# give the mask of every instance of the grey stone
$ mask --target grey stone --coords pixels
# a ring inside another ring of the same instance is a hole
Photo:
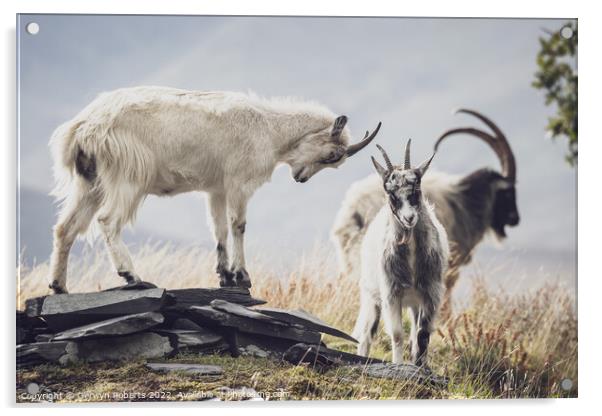
[[[52,295],[44,297],[31,299],[26,301],[28,316],[42,316],[50,328],[54,330],[63,330],[118,316],[146,312],[155,312],[162,308],[166,300],[166,293],[164,289],[147,289],[145,290],[121,290],[93,293],[67,294]]]
[[[280,324],[282,322],[280,320],[276,320],[268,316],[256,311],[243,306],[219,299],[211,301],[210,305],[215,309],[234,315],[245,318],[248,318],[265,322],[272,323]]]
[[[68,341],[62,341],[60,342],[42,342],[18,345],[16,348],[16,358],[17,368],[21,368],[50,362],[51,363],[66,364],[74,361],[78,359],[78,347],[76,343]]]
[[[151,282],[139,281],[140,282],[135,282],[129,283],[125,285],[120,286],[107,289],[103,290],[105,291],[126,290],[142,290],[154,288],[157,288],[157,286]]]
[[[331,335],[357,343],[358,341],[351,336],[329,325],[321,320],[317,317],[302,310],[294,310],[290,311],[274,308],[256,308],[254,310],[284,322],[301,325],[305,328]]]
[[[174,320],[170,327],[173,329],[182,330],[189,330],[200,331],[204,329],[190,319],[183,318],[179,318]]]
[[[30,331],[24,328],[16,326],[16,344],[18,345],[27,342],[27,339],[31,337]]]
[[[24,311],[16,311],[16,344],[32,343],[39,334],[49,332],[46,324],[40,317],[29,317]]]
[[[231,305],[224,307],[223,300],[216,304],[224,310],[219,310],[211,306],[193,306],[189,308],[190,318],[202,326],[206,326],[216,328],[224,327],[235,328],[239,331],[246,333],[263,335],[276,338],[282,338],[298,342],[313,343],[319,343],[321,338],[319,333],[283,323],[260,313],[248,310],[240,306],[246,311],[239,313],[240,309],[231,307]],[[223,311],[226,309],[237,312],[236,314]],[[235,342],[228,339],[229,343]]]
[[[262,349],[256,346],[256,345],[251,344],[244,347],[240,348],[242,356],[243,355],[254,356],[254,357],[265,358],[268,356],[268,353]]]
[[[217,376],[223,374],[223,370],[220,366],[212,365],[191,364],[183,363],[147,363],[145,366],[154,371],[165,373],[175,371],[193,375],[206,376]]]
[[[159,358],[171,354],[174,350],[168,337],[153,333],[147,332],[124,336],[99,339],[85,340],[78,343],[78,354],[81,359],[90,363],[108,361],[128,361],[149,358]]]
[[[184,289],[168,290],[168,295],[173,298],[174,304],[168,309],[185,310],[192,306],[207,306],[214,300],[218,299],[245,306],[249,306],[265,304],[265,301],[253,298],[250,294],[249,290],[245,288],[233,287],[228,287],[224,288],[198,288]]]
[[[140,332],[163,323],[164,319],[163,315],[157,312],[143,312],[143,313],[127,315],[114,318],[67,330],[57,334],[51,339],[56,340],[81,339],[108,336],[128,335],[133,333]]]
[[[311,345],[300,343],[292,346],[284,353],[283,358],[287,361],[295,365],[303,363],[308,363],[313,365],[320,370],[329,368],[335,366],[353,364],[360,364],[379,363],[383,361],[373,358],[365,357],[350,353],[331,349],[321,345]]]
[[[153,331],[159,334],[167,336],[172,340],[172,345],[176,346],[178,350],[191,350],[196,351],[208,349],[218,351],[228,349],[222,336],[202,327],[196,330],[164,329],[160,328]]]
[[[35,341],[38,342],[51,342],[54,335],[52,334],[40,334],[35,336]]]

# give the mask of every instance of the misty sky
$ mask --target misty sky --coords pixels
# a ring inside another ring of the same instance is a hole
[[[518,228],[509,230],[509,239],[497,249],[487,242],[477,256],[481,268],[493,267],[507,274],[523,264],[527,279],[533,271],[572,278],[575,266],[576,222],[576,173],[563,162],[564,143],[547,140],[544,128],[554,109],[544,106],[543,93],[531,87],[542,29],[556,29],[563,24],[558,20],[350,18],[288,18],[22,15],[20,29],[20,187],[47,194],[52,185],[51,162],[47,144],[52,131],[61,123],[69,119],[102,91],[137,85],[159,85],[198,90],[253,91],[261,95],[290,95],[316,100],[349,118],[349,126],[356,137],[380,121],[384,122],[377,141],[399,159],[405,139],[412,137],[414,160],[425,159],[439,133],[451,127],[480,124],[465,115],[452,115],[453,108],[466,107],[481,111],[496,121],[511,141],[518,163],[518,199],[522,222]],[[248,213],[247,256],[276,257],[285,263],[312,249],[316,241],[327,241],[331,224],[348,185],[372,172],[369,155],[376,152],[373,145],[336,170],[324,170],[304,185],[293,182],[288,167],[280,167],[251,200]],[[134,230],[183,244],[213,245],[206,223],[205,197],[191,194],[167,198],[149,197],[141,210]],[[432,169],[462,174],[484,166],[499,167],[491,149],[473,138],[456,138],[445,145],[434,160]],[[50,238],[49,228],[21,236],[22,248],[33,240]],[[40,24],[40,32],[34,36],[26,34],[23,26],[32,20]]]

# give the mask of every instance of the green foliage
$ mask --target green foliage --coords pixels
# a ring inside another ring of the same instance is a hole
[[[550,118],[546,128],[555,140],[559,135],[568,138],[568,151],[566,157],[567,162],[572,166],[576,165],[578,153],[578,128],[577,95],[578,79],[577,72],[572,65],[576,60],[578,37],[576,23],[568,23],[556,32],[548,32],[548,37],[539,39],[541,48],[537,56],[538,70],[535,74],[535,80],[532,85],[536,88],[544,90],[546,105],[555,104],[557,108],[557,115]],[[566,39],[563,35],[563,29],[568,32],[568,27],[572,32],[572,36]]]

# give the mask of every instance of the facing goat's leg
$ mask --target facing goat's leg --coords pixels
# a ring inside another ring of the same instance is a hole
[[[360,309],[353,333],[359,342],[358,344],[357,351],[358,355],[369,356],[371,344],[377,332],[380,318],[380,307],[372,295],[362,292],[360,294]]]
[[[209,222],[212,227],[214,236],[216,243],[216,251],[217,259],[216,272],[220,278],[220,287],[237,286],[234,278],[234,274],[229,271],[229,260],[227,248],[228,238],[227,204],[225,195],[219,191],[208,195],[208,203],[211,219]]]
[[[76,179],[78,182],[73,192],[68,198],[65,206],[60,213],[58,221],[54,228],[53,247],[50,263],[51,282],[49,286],[56,293],[67,293],[67,269],[69,253],[77,235],[86,231],[99,206],[99,197],[97,192],[83,179]]]
[[[247,288],[251,288],[251,281],[248,273],[246,269],[244,250],[244,235],[246,228],[246,210],[248,199],[246,195],[239,194],[228,199],[228,210],[230,222],[230,226],[233,239],[233,254],[231,270],[234,276],[237,286]]]
[[[385,327],[391,339],[392,347],[392,363],[403,363],[403,329],[401,296],[390,294],[387,299],[383,299],[383,317],[385,320]]]
[[[427,359],[428,346],[433,328],[434,314],[434,309],[427,305],[428,306],[417,307],[413,307],[412,311],[414,318],[412,323],[413,327],[412,336],[411,353],[413,362],[418,366],[425,366]]]

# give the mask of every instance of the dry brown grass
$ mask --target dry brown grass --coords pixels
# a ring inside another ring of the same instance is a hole
[[[478,279],[465,309],[459,310],[446,322],[439,322],[431,340],[430,363],[433,371],[449,376],[450,382],[447,391],[427,394],[415,386],[410,390],[401,388],[394,397],[496,398],[501,397],[575,397],[577,393],[577,324],[575,300],[562,285],[547,285],[520,295],[511,295],[498,291],[493,293]],[[358,290],[356,282],[337,276],[334,259],[330,255],[331,251],[317,248],[288,271],[275,272],[266,261],[251,260],[249,270],[253,278],[253,296],[267,300],[272,307],[303,308],[340,329],[351,332],[358,309]],[[162,288],[216,287],[213,254],[197,248],[182,249],[169,246],[147,245],[135,253],[134,260],[140,275]],[[102,250],[70,261],[70,292],[93,291],[122,284],[120,278],[106,271],[111,269]],[[29,269],[21,268],[17,304],[22,307],[25,299],[46,294],[48,265],[44,263]],[[373,348],[373,355],[384,359],[391,358],[388,337],[380,330]],[[353,351],[352,344],[327,337],[328,346]],[[573,387],[567,391],[561,388],[562,379],[572,379]],[[380,383],[366,377],[363,383]],[[319,394],[312,394],[310,398],[325,398]],[[369,393],[372,399],[380,396]]]

